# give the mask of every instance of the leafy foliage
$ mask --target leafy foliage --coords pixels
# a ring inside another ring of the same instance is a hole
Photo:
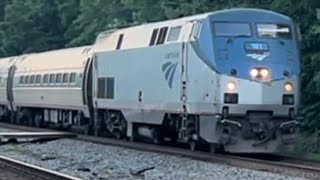
[[[63,32],[61,26],[61,21],[58,14],[58,10],[57,1],[35,0],[28,0],[22,1],[16,0],[12,0],[5,6],[4,11],[4,17],[3,21],[0,26],[1,50],[2,55],[10,55],[41,51],[52,49],[60,47],[65,43],[61,35]]]
[[[295,146],[295,151],[296,155],[304,157],[308,157],[310,155],[314,155],[311,153],[316,153],[317,155],[317,157],[312,157],[312,159],[319,159],[320,147],[320,138],[319,133],[313,133],[311,134],[303,134],[298,142],[296,148]],[[305,152],[311,152],[310,154]]]
[[[132,11],[121,3],[121,1],[109,0],[94,0],[90,1],[84,0],[80,0],[80,13],[78,17],[74,20],[67,32],[67,37],[72,37],[72,39],[67,45],[69,46],[85,44],[88,44],[93,42],[98,33],[102,31],[119,27],[132,23]]]

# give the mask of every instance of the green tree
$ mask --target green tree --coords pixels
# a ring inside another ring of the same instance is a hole
[[[66,34],[67,37],[72,37],[72,41],[68,42],[68,46],[73,46],[85,44],[89,44],[93,43],[98,33],[107,30],[125,26],[132,23],[132,15],[131,10],[127,8],[123,5],[121,1],[109,0],[94,0],[90,1],[84,0],[80,0],[80,14],[77,18],[72,24],[67,31]]]
[[[153,0],[122,0],[123,5],[127,8],[132,10],[132,18],[133,18],[135,22],[140,23],[151,22],[163,20],[168,18],[165,15],[165,11],[163,7],[163,1]]]
[[[5,9],[6,5],[11,1],[8,0],[1,0],[0,3],[0,22],[3,21],[5,13]]]
[[[0,33],[2,48],[2,54],[6,56],[10,55],[14,55],[26,53],[43,51],[63,47],[65,42],[63,36],[60,35],[63,34],[58,14],[58,10],[57,1],[53,0],[49,1],[43,0],[29,0],[21,1],[17,0],[13,0],[8,4],[6,5],[4,19],[0,26],[1,28]]]
[[[80,0],[59,0],[58,10],[59,12],[58,14],[60,18],[63,31],[61,35],[62,36],[65,38],[66,43],[69,43],[75,37],[71,34],[68,34],[67,32],[69,28],[70,28],[72,24],[77,18],[80,14]]]
[[[317,112],[320,112],[320,44],[320,28],[319,19],[317,15],[317,9],[320,5],[319,1],[315,0],[278,0],[271,3],[271,8],[275,11],[286,14],[294,19],[294,20],[300,27],[303,39],[302,44],[301,42],[302,57],[301,90],[301,115],[303,116],[302,123],[303,130],[307,132],[313,133],[320,130],[320,114]]]

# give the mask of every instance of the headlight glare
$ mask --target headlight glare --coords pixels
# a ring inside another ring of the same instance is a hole
[[[291,92],[293,89],[293,85],[290,83],[286,83],[284,86],[284,87],[287,92]]]
[[[250,75],[253,77],[257,77],[259,73],[260,72],[256,69],[252,69],[250,72]]]
[[[265,78],[269,76],[269,71],[266,69],[261,69],[260,73],[263,78]]]
[[[236,88],[236,83],[234,82],[229,82],[227,85],[228,90],[231,91],[235,90]]]

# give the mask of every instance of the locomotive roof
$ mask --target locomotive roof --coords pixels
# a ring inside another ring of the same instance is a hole
[[[229,9],[226,9],[210,12],[194,15],[178,18],[161,21],[142,24],[119,29],[119,30],[123,30],[135,28],[143,28],[157,26],[162,26],[164,25],[169,26],[172,24],[178,23],[191,21],[201,19],[203,19],[209,16],[221,16],[219,15],[228,16],[228,14],[230,14],[249,13],[247,12],[256,13],[262,13],[267,14],[288,20],[291,20],[291,18],[282,14],[274,12],[269,10],[252,8],[233,8]],[[100,33],[101,35],[116,31],[115,29],[111,30]]]
[[[71,68],[77,66],[82,66],[83,62],[78,59],[84,59],[84,55],[90,51],[91,46],[84,46],[82,47],[54,50],[40,53],[26,54],[18,56],[2,58],[0,60],[0,67],[5,68],[9,67],[15,63],[21,68],[33,69],[56,68]],[[291,21],[291,18],[281,14],[272,11],[259,9],[249,8],[231,8],[233,9],[228,9],[211,12],[195,15],[169,20],[158,22],[148,23],[136,26],[120,29],[115,31],[121,31],[132,30],[140,28],[152,29],[156,27],[167,26],[174,26],[178,24],[180,25],[185,23],[189,21],[199,20],[204,19],[208,17],[221,18],[227,18],[229,17],[236,18],[240,16],[250,16],[254,13],[255,14],[260,14],[260,17],[270,18],[273,17],[279,18],[280,20],[287,21]],[[103,39],[114,31],[107,31],[99,34],[96,40]]]

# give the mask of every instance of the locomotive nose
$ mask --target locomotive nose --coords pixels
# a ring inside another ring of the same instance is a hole
[[[223,103],[227,104],[252,105],[292,105],[296,104],[295,99],[298,97],[295,97],[297,93],[297,83],[294,79],[289,79],[277,81],[264,82],[240,79],[234,79],[230,77],[225,76],[222,81],[223,84],[225,84],[222,88],[222,94],[221,98],[223,99]]]

